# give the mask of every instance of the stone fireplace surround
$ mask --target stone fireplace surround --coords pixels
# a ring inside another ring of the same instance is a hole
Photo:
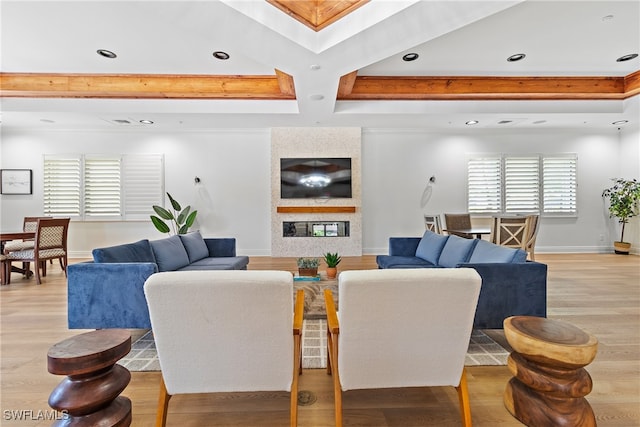
[[[271,132],[271,255],[275,257],[320,257],[327,252],[337,252],[343,256],[362,256],[361,184],[361,128],[273,128]],[[352,161],[352,198],[320,199],[281,199],[280,194],[280,159],[292,157],[350,157]],[[305,237],[287,238],[283,236],[283,223],[294,221],[315,221],[324,222],[349,221],[349,236],[328,238],[316,237]]]

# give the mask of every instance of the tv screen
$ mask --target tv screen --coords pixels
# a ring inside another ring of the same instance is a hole
[[[351,158],[282,158],[280,162],[281,190],[281,198],[286,199],[309,198],[352,198],[352,179]]]

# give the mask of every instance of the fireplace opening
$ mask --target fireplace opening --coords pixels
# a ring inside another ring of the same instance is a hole
[[[349,237],[349,221],[290,221],[288,222],[283,222],[283,237]]]

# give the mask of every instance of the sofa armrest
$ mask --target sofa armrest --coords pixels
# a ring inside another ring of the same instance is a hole
[[[420,242],[421,238],[419,237],[390,237],[389,240],[389,255],[394,256],[400,256],[411,257],[415,256],[417,248]]]
[[[236,257],[236,242],[235,238],[203,238],[206,244],[209,251],[209,257]]]
[[[68,278],[68,328],[73,329],[101,329],[110,328],[145,329],[151,327],[143,286],[147,278],[158,271],[156,263],[101,263],[85,262],[69,265],[67,270]]]
[[[541,263],[529,261],[522,263],[463,263],[458,267],[472,267],[481,275],[482,283],[474,324],[474,328],[502,329],[504,319],[509,316],[522,315],[546,317],[547,309],[547,265]]]

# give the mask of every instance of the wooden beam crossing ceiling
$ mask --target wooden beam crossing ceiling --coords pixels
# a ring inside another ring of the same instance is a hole
[[[377,76],[357,76],[352,72],[342,77],[339,85],[338,100],[608,100],[624,99],[640,93],[640,70],[624,77],[535,77],[439,76],[435,77]]]
[[[291,100],[296,98],[294,83],[292,76],[277,70],[273,76],[219,76],[197,75],[125,75],[0,73],[0,96],[8,98],[108,98],[131,99],[246,99]],[[337,100],[616,100],[625,99],[640,93],[640,70],[624,77],[475,77],[457,76],[420,77],[358,76],[356,71],[341,77]]]

